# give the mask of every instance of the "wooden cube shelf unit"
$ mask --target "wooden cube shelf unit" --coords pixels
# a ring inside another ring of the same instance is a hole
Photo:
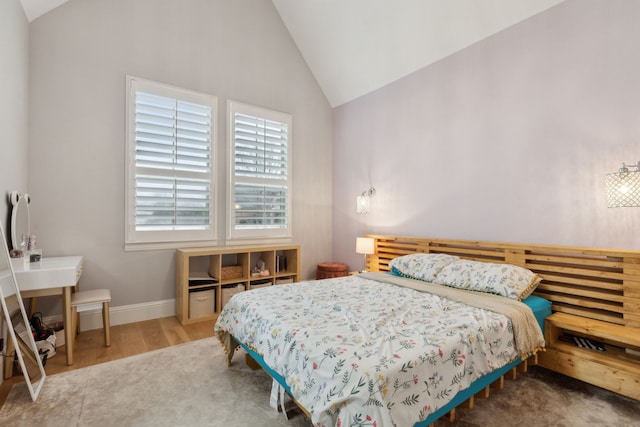
[[[298,245],[278,245],[278,246],[182,248],[176,250],[176,316],[183,325],[208,320],[216,319],[223,307],[223,292],[227,298],[229,293],[237,292],[241,289],[249,290],[267,285],[296,282],[300,280],[300,249]],[[261,275],[253,275],[252,270],[260,260],[264,262],[265,272]],[[286,263],[277,261],[286,259]],[[197,297],[200,292],[203,297]]]

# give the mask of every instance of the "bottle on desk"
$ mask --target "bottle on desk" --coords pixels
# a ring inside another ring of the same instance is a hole
[[[35,263],[40,261],[42,257],[42,249],[37,249],[37,236],[33,235],[23,235],[22,240],[20,245],[20,249],[22,252],[23,261],[26,268],[30,263]]]

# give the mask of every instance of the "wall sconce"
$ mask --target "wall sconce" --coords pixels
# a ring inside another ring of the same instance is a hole
[[[640,207],[640,160],[636,164],[627,167],[624,162],[618,172],[605,175],[605,181],[608,207]],[[630,168],[635,170],[630,170]]]
[[[362,272],[366,271],[366,263],[367,255],[374,254],[374,239],[365,237],[357,237],[356,242],[356,253],[364,254],[364,265],[365,267]]]
[[[356,205],[356,210],[358,214],[365,214],[369,213],[370,209],[370,199],[375,196],[376,191],[374,187],[370,187],[368,190],[364,190],[357,198]]]

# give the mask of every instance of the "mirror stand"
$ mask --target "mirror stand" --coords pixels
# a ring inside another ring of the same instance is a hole
[[[0,308],[4,315],[4,320],[7,326],[8,334],[7,351],[5,363],[13,363],[11,357],[14,352],[33,401],[37,399],[45,380],[46,376],[40,355],[33,337],[28,317],[20,294],[13,267],[9,254],[7,242],[2,224],[0,224],[0,232],[2,243],[0,250]]]

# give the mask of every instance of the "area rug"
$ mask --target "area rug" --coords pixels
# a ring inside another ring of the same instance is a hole
[[[33,403],[24,382],[14,385],[0,412],[0,426],[24,427],[41,426],[172,426],[281,426],[294,427],[311,425],[309,421],[296,407],[289,414],[289,420],[269,406],[271,380],[263,370],[253,371],[246,366],[243,353],[239,352],[234,357],[232,366],[228,368],[221,345],[215,337],[196,341],[50,376],[46,380],[38,400]]]
[[[296,408],[289,411],[289,420],[269,406],[271,380],[262,370],[254,371],[245,366],[243,352],[236,352],[231,367],[227,367],[221,347],[216,338],[209,338],[47,377],[38,402],[32,403],[25,383],[15,384],[0,412],[0,426],[186,426],[269,426],[308,427],[312,423]],[[477,399],[474,410],[458,409],[456,422],[440,420],[437,427],[550,425],[557,426],[625,426],[640,425],[640,402],[626,398],[540,368],[534,367],[514,381],[506,380],[504,390],[491,390],[491,399]]]

